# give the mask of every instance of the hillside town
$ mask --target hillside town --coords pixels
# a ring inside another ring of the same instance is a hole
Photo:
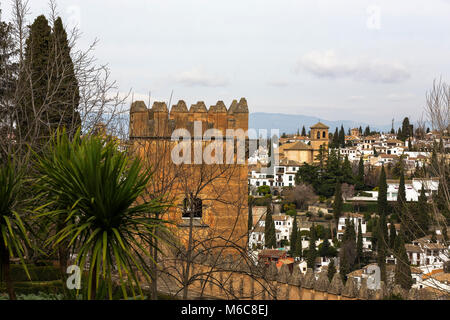
[[[279,144],[273,151],[261,146],[249,159],[248,181],[249,185],[249,249],[258,263],[276,263],[279,269],[283,264],[298,266],[304,275],[309,267],[316,272],[327,271],[330,282],[336,272],[346,279],[353,278],[359,283],[372,274],[367,270],[372,265],[381,266],[385,283],[400,284],[406,289],[416,288],[446,292],[450,287],[450,244],[448,240],[450,215],[448,211],[437,208],[432,203],[443,196],[440,173],[432,171],[433,163],[449,161],[450,141],[448,133],[440,134],[424,128],[414,128],[405,117],[402,127],[388,133],[371,131],[368,126],[363,132],[361,128],[350,128],[346,135],[342,127],[329,134],[329,127],[320,122],[312,126],[307,134],[304,127],[295,134],[283,134],[279,139]],[[380,206],[386,207],[380,212]]]
[[[152,300],[153,304],[141,304],[147,311],[158,305],[169,319],[220,314],[226,318],[258,315],[268,320],[285,314],[272,308],[276,300],[450,300],[450,84],[446,82],[447,42],[420,33],[436,20],[448,28],[450,7],[431,6],[440,12],[414,30],[429,42],[430,52],[415,52],[418,41],[406,41],[400,26],[380,29],[353,13],[369,11],[355,1],[355,11],[336,16],[334,9],[344,11],[336,1],[225,1],[169,1],[127,1],[74,1],[74,6],[54,0],[12,0],[0,9],[0,300],[41,300]],[[12,314],[21,317],[22,308],[11,302]],[[383,51],[378,43],[388,39],[393,47]],[[405,2],[398,15],[416,7]],[[335,48],[349,48],[336,55]],[[170,307],[160,300],[175,301]],[[290,304],[296,310],[300,303]]]

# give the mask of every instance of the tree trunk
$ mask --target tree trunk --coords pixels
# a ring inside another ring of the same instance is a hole
[[[6,285],[8,294],[10,300],[17,300],[17,298],[14,290],[13,283],[10,272],[10,258],[9,253],[7,249],[4,245],[3,242],[0,242],[0,255],[3,279]]]
[[[188,245],[187,252],[186,267],[184,277],[183,286],[184,284],[183,293],[183,300],[187,300],[188,294],[188,286],[190,270],[191,262],[191,254],[193,242],[193,210],[191,210],[190,214],[189,235]]]

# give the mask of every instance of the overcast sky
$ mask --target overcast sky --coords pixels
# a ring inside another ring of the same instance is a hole
[[[376,124],[389,123],[394,116],[397,121],[407,115],[415,120],[422,114],[426,93],[435,78],[441,77],[450,83],[450,0],[367,1],[363,0],[343,1],[311,1],[279,0],[275,1],[154,0],[58,0],[58,9],[66,24],[70,26],[77,24],[83,33],[79,46],[84,48],[97,37],[100,41],[95,52],[100,62],[109,63],[114,78],[118,81],[121,91],[133,90],[135,98],[147,99],[148,91],[152,92],[152,99],[168,100],[173,89],[173,102],[183,98],[189,105],[201,99],[209,106],[222,99],[228,106],[234,98],[246,97],[251,111],[304,114],[330,120],[356,120]],[[48,13],[48,0],[31,0],[31,20],[40,13]],[[9,8],[2,3],[3,19],[9,18]]]

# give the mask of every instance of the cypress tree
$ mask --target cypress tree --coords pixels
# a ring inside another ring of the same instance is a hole
[[[395,226],[393,222],[390,223],[389,238],[389,247],[393,250],[394,250],[396,238],[397,234],[396,235],[396,230]]]
[[[295,214],[294,218],[291,235],[290,242],[290,251],[293,256],[296,251],[297,240],[298,234],[297,221],[297,217]]]
[[[379,191],[377,205],[378,203],[378,211],[379,217],[377,231],[377,262],[381,272],[381,280],[386,283],[386,246],[388,242],[386,218],[388,205],[387,200],[387,189],[386,176],[384,166],[382,166],[378,185]]]
[[[333,135],[332,146],[332,148],[338,148],[339,144],[339,134],[337,126]]]
[[[446,199],[444,187],[445,179],[442,178],[439,183],[438,187],[438,191],[436,197],[435,203],[437,208],[443,216],[447,218],[450,222],[450,212],[449,203]]]
[[[345,148],[345,132],[343,127],[342,124],[339,132],[339,146],[343,148],[344,146]]]
[[[397,205],[399,216],[401,217],[406,205],[406,198],[405,181],[403,165],[401,163],[400,168],[400,177],[398,193],[397,198]]]
[[[334,196],[333,209],[333,213],[335,221],[336,227],[337,228],[338,223],[339,219],[342,214],[343,206],[343,202],[341,189],[341,185],[339,181],[336,184],[335,192]]]
[[[17,81],[18,65],[16,61],[18,51],[16,48],[16,43],[13,37],[13,27],[11,23],[0,21],[0,116],[2,124],[0,127],[0,141],[8,141],[8,136],[13,130],[13,129],[6,119],[14,119],[13,99]],[[0,149],[0,159],[5,158],[1,154],[8,151]]]
[[[298,257],[302,257],[302,238],[300,234],[301,233],[297,233],[297,237],[296,242],[294,256]]]
[[[315,267],[315,260],[317,256],[316,243],[316,234],[315,225],[313,224],[310,229],[310,235],[309,246],[307,256],[307,264],[308,268],[310,268],[314,269]]]
[[[386,284],[386,238],[384,235],[383,229],[386,229],[385,222],[385,218],[383,213],[382,217],[380,217],[379,222],[377,229],[377,263],[380,269],[381,276],[381,280],[385,282]]]
[[[355,182],[353,175],[352,167],[347,154],[344,159],[344,161],[342,167],[343,182],[353,185]]]
[[[336,273],[336,269],[334,261],[334,259],[331,259],[331,260],[328,266],[327,275],[330,282],[331,282],[333,278],[335,273]]]
[[[302,136],[306,136],[307,134],[306,133],[305,126],[303,125],[301,133]]]
[[[411,135],[411,128],[408,117],[405,117],[402,123],[402,127],[398,137],[399,140],[406,141]]]
[[[359,266],[361,263],[361,262],[363,255],[363,241],[362,232],[361,221],[359,220],[358,228],[357,243],[356,248],[357,246],[357,254],[356,261],[357,259]]]
[[[378,201],[377,199],[378,212],[380,216],[383,214],[387,214],[388,209],[387,194],[387,190],[386,175],[385,170],[383,165],[380,173],[378,187]]]
[[[364,134],[364,136],[369,136],[371,131],[370,132],[370,128],[368,125],[365,129]]]
[[[363,190],[365,185],[364,180],[365,176],[364,169],[364,163],[363,158],[361,155],[358,165],[358,172],[356,185],[356,189],[361,190]]]
[[[321,245],[319,252],[320,256],[324,257],[328,257],[330,254],[330,245],[328,239],[324,239],[322,244]]]
[[[29,29],[29,35],[26,40],[25,47],[24,65],[19,76],[19,84],[21,100],[20,99],[19,118],[20,123],[19,129],[22,139],[29,138],[28,132],[36,132],[40,136],[49,136],[50,132],[48,126],[41,127],[43,123],[48,124],[48,119],[54,118],[53,115],[49,115],[47,110],[40,114],[39,118],[36,118],[46,102],[49,81],[52,74],[47,71],[50,65],[51,29],[45,16],[41,15],[36,18]],[[29,84],[32,83],[32,88]]]
[[[276,246],[276,238],[275,225],[272,216],[271,204],[267,204],[267,209],[265,223],[265,246],[268,248],[275,248]]]
[[[63,26],[62,20],[59,16],[54,22],[52,38],[53,47],[51,51],[50,59],[54,62],[55,76],[52,80],[55,86],[54,98],[56,105],[54,105],[56,118],[54,121],[57,125],[65,126],[68,130],[75,131],[81,124],[80,115],[78,109],[80,99],[78,81],[75,75],[74,65],[70,53],[70,47],[66,32]]]
[[[395,254],[397,261],[395,268],[395,283],[401,286],[403,289],[408,290],[411,288],[413,282],[411,274],[410,263],[407,255],[403,238],[401,234],[397,236],[397,237],[395,246],[396,250]]]

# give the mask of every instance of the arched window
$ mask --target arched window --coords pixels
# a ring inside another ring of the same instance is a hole
[[[320,131],[317,131],[317,139],[320,139]]]
[[[326,138],[326,132],[324,130],[322,136],[324,138]]]
[[[183,208],[182,217],[185,218],[190,218],[192,212],[192,217],[195,218],[202,218],[202,200],[199,198],[193,198],[192,196],[183,200]]]

